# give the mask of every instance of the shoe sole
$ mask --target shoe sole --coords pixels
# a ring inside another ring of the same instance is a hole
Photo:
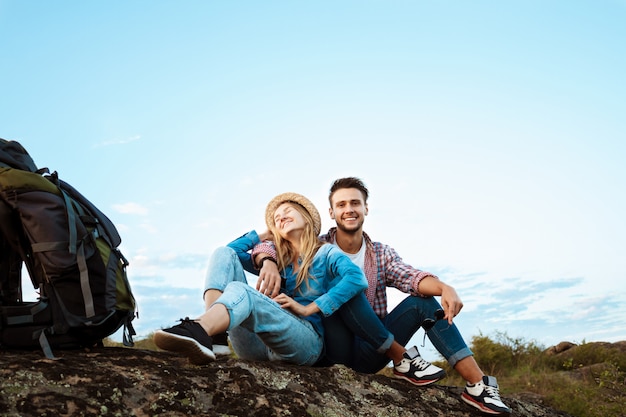
[[[213,351],[216,356],[229,356],[233,353],[230,347],[225,345],[213,345]]]
[[[191,363],[195,365],[203,365],[213,362],[216,358],[214,352],[196,341],[195,339],[158,330],[154,333],[153,340],[156,346],[164,350],[180,353],[188,357]]]
[[[472,397],[468,395],[464,392],[461,396],[461,399],[467,404],[474,407],[483,412],[488,414],[495,415],[510,415],[510,411],[499,411],[491,409],[486,406],[480,402],[477,401]]]
[[[442,374],[444,375],[437,375],[430,379],[426,379],[418,380],[405,376],[407,375],[401,374],[397,374],[394,370],[393,374],[394,378],[398,379],[402,379],[409,382],[410,383],[417,386],[427,386],[433,384],[438,381],[444,378],[445,377],[445,373]]]

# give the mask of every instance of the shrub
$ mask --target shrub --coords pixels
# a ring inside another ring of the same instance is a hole
[[[496,332],[495,341],[481,334],[472,338],[471,349],[484,372],[491,375],[499,376],[510,375],[521,369],[528,369],[545,368],[545,363],[542,353],[544,348],[538,345],[533,341],[528,342],[521,338],[515,338],[509,337],[506,333]]]

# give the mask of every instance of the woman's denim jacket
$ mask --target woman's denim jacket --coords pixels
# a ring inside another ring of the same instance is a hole
[[[344,254],[335,245],[325,244],[317,252],[309,270],[310,279],[302,283],[296,292],[295,286],[297,274],[293,270],[293,266],[289,265],[285,270],[279,271],[282,277],[281,292],[291,297],[300,304],[305,305],[315,302],[325,317],[332,314],[344,303],[367,288],[367,281],[362,271]],[[259,271],[254,268],[251,256],[249,252],[260,240],[257,233],[253,230],[228,244],[228,246],[235,250],[245,270],[258,276]],[[303,318],[311,322],[318,333],[324,336],[320,313]]]

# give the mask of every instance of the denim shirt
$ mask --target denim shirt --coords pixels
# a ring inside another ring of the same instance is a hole
[[[289,296],[299,303],[306,306],[314,301],[324,316],[328,316],[334,313],[344,303],[367,288],[367,281],[361,269],[356,265],[334,245],[325,244],[319,248],[315,255],[309,271],[310,278],[301,284],[299,288],[295,288],[297,274],[290,265],[280,272],[282,279],[281,292]],[[260,240],[256,231],[251,231],[228,244],[237,254],[245,270],[256,275],[260,272],[253,267],[251,254],[249,252]],[[320,312],[303,318],[311,322],[318,333],[323,337],[323,329]]]

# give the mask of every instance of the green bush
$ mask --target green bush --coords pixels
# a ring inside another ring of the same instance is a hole
[[[519,338],[512,338],[504,333],[497,333],[494,340],[481,334],[472,339],[471,349],[484,372],[497,377],[502,393],[511,394],[525,392],[531,392],[542,395],[547,405],[578,417],[623,417],[626,409],[626,374],[623,372],[626,356],[618,347],[608,343],[582,344],[557,355],[547,355],[545,348],[535,343]]]
[[[482,334],[472,337],[471,349],[474,353],[475,357],[485,373],[499,377],[514,374],[520,370],[531,369],[544,368],[547,362],[544,358],[543,352],[545,348],[537,344],[533,341],[528,342],[523,339],[510,337],[505,333],[497,332],[494,340]]]
[[[562,369],[569,370],[600,363],[611,363],[622,370],[626,370],[626,355],[616,346],[612,344],[599,342],[595,343],[588,343],[584,342],[576,347],[576,349],[571,349],[553,358],[551,362],[556,369]]]

